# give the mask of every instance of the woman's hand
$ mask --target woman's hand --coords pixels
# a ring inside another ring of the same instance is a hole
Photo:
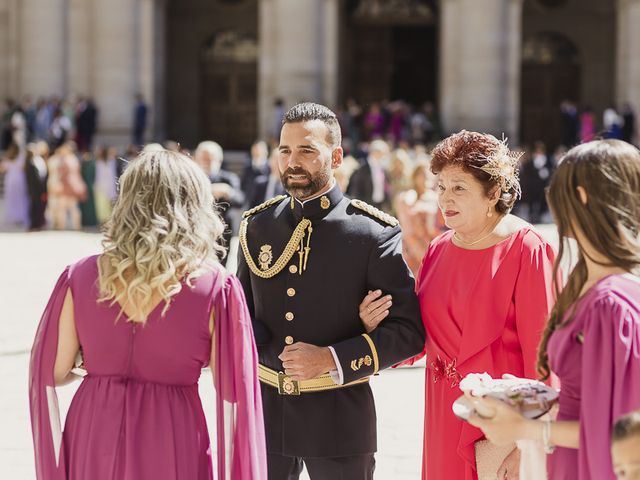
[[[389,313],[389,309],[392,304],[392,298],[390,295],[382,296],[382,290],[377,290],[373,291],[369,291],[368,295],[363,300],[359,308],[359,316],[368,334],[375,329],[379,324]]]
[[[471,397],[471,401],[482,411],[493,411],[496,413],[490,418],[484,418],[475,413],[472,414],[468,420],[470,424],[482,430],[488,440],[494,444],[500,446],[508,445],[518,440],[526,437],[525,432],[528,420],[512,407],[497,399],[489,397],[477,398],[479,397]]]
[[[520,451],[518,448],[514,448],[514,449],[503,461],[497,472],[497,480],[519,480],[520,458]]]

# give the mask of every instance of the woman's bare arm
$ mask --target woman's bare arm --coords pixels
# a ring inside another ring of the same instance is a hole
[[[58,335],[58,345],[54,370],[54,378],[56,386],[67,384],[79,377],[71,373],[80,347],[75,325],[73,299],[69,288],[66,293],[60,316]]]

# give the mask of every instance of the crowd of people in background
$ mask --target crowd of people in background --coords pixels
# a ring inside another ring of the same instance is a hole
[[[129,160],[135,156],[144,142],[148,110],[143,98],[138,94],[133,110],[132,144],[125,148],[93,144],[98,125],[99,110],[91,98],[62,99],[55,97],[33,101],[29,96],[19,103],[7,99],[0,126],[0,174],[4,173],[4,224],[30,230],[98,227],[107,219],[117,195],[117,183]],[[415,106],[401,100],[379,102],[363,106],[351,99],[336,111],[342,129],[345,160],[336,175],[336,180],[344,192],[398,217],[405,233],[405,255],[414,273],[430,241],[443,230],[443,221],[437,206],[434,179],[430,169],[430,150],[444,135],[433,103]],[[223,147],[213,141],[204,141],[192,151],[174,141],[166,141],[163,147],[189,154],[209,175],[214,193],[228,227],[225,237],[227,244],[237,231],[241,211],[255,206],[284,192],[277,166],[277,142],[284,102],[279,98],[274,105],[274,123],[269,132],[272,142],[256,141],[244,158],[235,151],[231,160],[225,158]],[[559,160],[571,146],[600,137],[619,138],[632,143],[637,128],[634,110],[627,103],[618,114],[613,108],[605,109],[600,122],[590,107],[580,111],[571,101],[563,101],[559,109],[562,120],[562,144],[550,150],[542,141],[525,146],[520,168],[522,198],[513,211],[533,224],[552,221],[544,191]]]

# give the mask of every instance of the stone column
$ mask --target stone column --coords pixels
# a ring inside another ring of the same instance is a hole
[[[14,97],[18,96],[19,74],[18,68],[19,64],[19,0],[0,0],[0,99],[10,97]]]
[[[133,117],[134,97],[138,88],[140,57],[138,35],[137,31],[140,15],[139,0],[111,0],[95,2],[93,10],[94,62],[92,83],[94,99],[99,110],[99,123],[98,142],[120,145],[130,142]]]
[[[67,36],[68,66],[67,64],[68,94],[85,96],[90,95],[93,89],[91,72],[94,68],[93,43],[93,20],[92,12],[94,0],[68,0]]]
[[[338,30],[339,0],[310,0],[303,2],[296,0],[260,0],[259,11],[259,37],[260,53],[258,71],[259,132],[261,137],[268,138],[273,128],[274,118],[273,102],[277,98],[283,98],[287,107],[301,101],[315,101],[333,106],[337,100]]]
[[[166,35],[165,28],[167,0],[141,0],[140,11],[140,19],[138,41],[140,45],[140,55],[138,85],[138,91],[142,93],[150,108],[147,135],[148,141],[154,139],[163,140],[165,135],[164,113],[165,85],[165,41]]]
[[[442,0],[441,5],[440,100],[440,109],[445,132],[452,132],[464,129],[509,136],[511,145],[516,143],[519,126],[520,58],[521,40],[522,0]]]
[[[59,95],[67,95],[66,68],[67,62],[66,39],[67,0],[21,0],[19,4],[20,26],[20,82],[19,95],[29,94],[33,96],[54,94]]]
[[[640,0],[618,0],[617,23],[617,56],[616,89],[616,99],[618,106],[629,102],[637,112],[640,111],[640,31],[638,27],[640,23]]]

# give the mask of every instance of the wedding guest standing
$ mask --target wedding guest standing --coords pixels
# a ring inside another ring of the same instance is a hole
[[[266,478],[264,427],[257,375],[257,355],[248,311],[239,281],[221,267],[218,259],[223,250],[218,242],[224,226],[215,211],[209,180],[196,164],[185,155],[163,150],[145,151],[131,163],[121,179],[121,195],[106,228],[103,253],[80,260],[63,271],[46,308],[35,337],[30,366],[30,400],[37,480],[121,479],[212,480],[212,448],[198,390],[198,382],[203,366],[211,366],[216,394],[217,480],[253,480]],[[65,430],[61,432],[55,387],[73,381],[75,359],[81,352],[86,373],[66,415]]]
[[[519,452],[513,444],[497,447],[486,441],[481,431],[454,416],[451,405],[461,395],[457,384],[467,373],[486,372],[496,378],[506,373],[534,378],[537,348],[545,322],[554,300],[552,282],[553,248],[531,225],[509,213],[519,195],[517,172],[518,154],[509,150],[506,144],[491,135],[462,131],[442,141],[433,149],[431,169],[437,176],[438,203],[450,230],[433,240],[423,260],[416,286],[427,336],[425,348],[428,366],[425,381],[425,411],[422,479],[473,480],[477,478],[513,478],[519,467]],[[375,327],[382,306],[367,312],[367,307],[377,298],[375,293],[368,296],[360,309],[364,323]]]
[[[482,428],[492,443],[503,444],[523,437],[543,441],[550,456],[550,479],[555,480],[615,480],[610,444],[614,422],[618,417],[640,407],[640,255],[640,152],[634,147],[617,139],[587,143],[573,148],[560,162],[550,185],[549,202],[558,230],[560,248],[555,270],[562,261],[567,238],[575,238],[578,249],[578,261],[561,292],[557,282],[558,300],[553,309],[540,346],[538,369],[544,379],[553,371],[560,378],[561,386],[558,415],[555,421],[526,420],[519,414],[499,402],[490,402],[489,406],[497,410],[493,419],[473,418],[472,423]]]

